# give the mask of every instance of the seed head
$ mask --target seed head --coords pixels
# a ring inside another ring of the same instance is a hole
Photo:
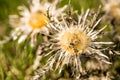
[[[90,39],[88,35],[87,36],[86,32],[83,31],[83,30],[75,28],[70,28],[67,30],[63,31],[61,35],[59,35],[59,42],[58,43],[63,50],[69,53],[70,53],[71,56],[75,56],[74,55],[82,53],[83,51],[87,49],[90,44],[88,43],[90,43]]]

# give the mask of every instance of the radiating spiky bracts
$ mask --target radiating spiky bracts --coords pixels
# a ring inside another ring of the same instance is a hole
[[[15,24],[14,21],[16,21],[11,19],[15,19],[17,18],[16,16],[18,15],[11,15],[10,20],[11,24],[14,26],[15,26],[17,27],[13,30],[12,34],[13,40],[14,40],[18,39],[18,43],[22,43],[21,42],[26,40],[29,36],[30,38],[32,47],[33,46],[36,44],[37,39],[37,35],[40,33],[49,34],[49,31],[47,27],[46,27],[48,23],[53,22],[54,22],[54,18],[59,18],[61,13],[61,15],[64,15],[65,14],[64,11],[67,7],[66,6],[59,8],[57,8],[57,4],[59,1],[57,0],[52,3],[48,2],[43,3],[41,2],[40,4],[40,0],[32,0],[32,3],[28,4],[30,5],[29,8],[31,9],[28,9],[28,8],[24,6],[20,6],[18,7],[20,10],[20,15],[23,16],[18,18],[19,20],[17,21],[20,21]],[[14,24],[12,24],[13,21]]]
[[[103,61],[105,63],[110,64],[110,62],[108,62],[109,58],[105,55],[103,54],[101,50],[94,48],[97,45],[106,44],[110,44],[113,42],[95,42],[96,38],[97,40],[98,35],[105,27],[97,31],[94,30],[94,29],[99,23],[101,19],[98,19],[97,21],[96,13],[94,16],[90,16],[94,18],[88,19],[88,18],[90,11],[88,10],[87,9],[86,13],[79,16],[78,21],[76,21],[73,19],[72,19],[73,21],[71,22],[68,21],[63,19],[63,21],[59,23],[58,24],[58,25],[51,24],[51,23],[49,24],[52,29],[53,29],[51,33],[53,33],[54,34],[48,35],[52,38],[50,39],[51,49],[53,50],[43,55],[46,56],[50,55],[51,56],[47,62],[48,63],[44,66],[51,70],[52,69],[59,70],[59,74],[60,73],[65,65],[70,66],[72,74],[75,78],[80,78],[81,74],[85,74],[85,71],[82,66],[82,62],[80,58],[81,55],[83,54],[90,55],[94,55],[93,57],[97,58],[98,61]],[[100,57],[98,57],[94,56],[96,55]]]

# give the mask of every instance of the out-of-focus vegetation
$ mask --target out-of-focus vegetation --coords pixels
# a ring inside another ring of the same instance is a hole
[[[10,25],[8,23],[9,19],[9,15],[12,14],[19,14],[18,11],[18,6],[21,5],[27,5],[27,4],[25,0],[16,0],[18,1],[14,0],[9,1],[11,0],[0,0],[0,11],[1,9],[0,14],[0,39],[1,37],[1,36],[5,34],[8,35],[11,29]]]
[[[3,45],[0,44],[0,80],[30,80],[30,79],[34,74],[34,72],[32,68],[35,57],[36,53],[35,55],[34,49],[33,51],[28,43],[25,47],[24,45],[26,44],[16,45],[16,42],[10,41],[12,42],[6,43]],[[19,16],[18,6],[22,5],[26,5],[27,7],[27,1],[29,0],[0,0],[0,39],[3,40],[7,35],[8,37],[10,33],[12,29],[12,28],[9,24],[9,15],[12,14],[18,14]],[[107,25],[108,26],[104,31],[105,33],[108,32],[104,39],[101,40],[107,41],[105,40],[113,41],[118,44],[116,45],[115,45],[114,49],[119,52],[120,50],[120,23],[114,23],[114,26],[117,28],[115,34],[113,35],[112,33],[111,26],[113,27],[112,23],[111,25],[111,20],[104,20],[100,23],[103,23],[99,26]],[[80,14],[82,10],[86,10],[89,8],[94,10],[97,11],[99,6],[102,5],[100,0],[71,0],[71,5],[73,8],[73,10],[77,10],[79,14]],[[112,63],[112,65],[109,71],[114,80],[119,80],[120,78],[120,58],[119,56],[115,54],[113,57],[113,55],[111,56],[109,55],[111,59]],[[63,71],[63,74],[61,75],[59,75],[53,72],[50,72],[53,74],[47,74],[47,78],[46,79],[44,75],[43,78],[43,79],[48,80],[73,80],[68,78],[70,77],[70,76],[67,71]],[[69,1],[67,0],[62,0],[58,7],[61,6],[68,4]],[[103,16],[104,16],[105,12],[102,11],[102,7],[101,10],[100,15]],[[50,79],[47,79],[48,78]]]

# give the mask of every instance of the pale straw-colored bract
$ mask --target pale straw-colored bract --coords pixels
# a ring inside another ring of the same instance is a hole
[[[14,21],[15,21],[17,20],[13,20],[17,18],[17,15],[10,15],[10,24],[14,23],[13,24],[12,26],[16,26],[17,27],[13,30],[11,36],[12,34],[13,40],[14,40],[18,39],[18,43],[20,43],[27,39],[29,36],[31,41],[31,46],[34,46],[37,38],[36,38],[38,33],[40,33],[49,34],[49,30],[47,29],[46,25],[50,22],[55,18],[56,18],[60,17],[60,13],[61,15],[65,15],[64,10],[68,7],[66,6],[65,6],[61,8],[57,8],[57,5],[59,1],[57,0],[56,0],[53,2],[52,3],[48,2],[42,3],[44,2],[40,2],[40,0],[32,0],[32,3],[29,4],[29,6],[30,4],[29,9],[28,8],[24,6],[20,6],[18,7],[20,10],[20,15],[23,16],[18,18],[19,20],[19,22],[17,21],[16,25]]]
[[[60,74],[62,70],[65,65],[70,66],[72,74],[71,76],[72,76],[78,79],[80,78],[81,74],[85,74],[85,70],[83,69],[81,64],[82,64],[80,57],[82,54],[91,55],[95,55],[93,56],[97,59],[95,60],[101,61],[107,64],[112,64],[109,62],[109,58],[100,50],[95,48],[95,46],[99,45],[108,44],[112,44],[112,42],[98,42],[94,41],[98,38],[98,34],[106,27],[104,27],[99,30],[94,30],[101,20],[102,19],[98,19],[97,21],[97,14],[94,14],[90,20],[88,17],[90,14],[90,10],[88,9],[85,14],[83,14],[79,16],[77,21],[76,22],[73,18],[71,21],[67,21],[63,16],[63,21],[55,25],[50,23],[51,24],[49,24],[52,29],[51,33],[54,33],[49,36],[51,37],[50,41],[51,47],[50,45],[51,51],[49,52],[44,54],[43,57],[47,56],[51,56],[50,57],[47,62],[45,66],[41,70],[39,74],[34,77],[34,79],[38,78],[46,72],[46,71],[51,70],[59,70],[59,72]],[[96,54],[97,56],[97,57],[95,56]]]

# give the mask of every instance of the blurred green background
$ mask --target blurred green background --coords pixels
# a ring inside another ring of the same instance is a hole
[[[34,70],[33,72],[32,67],[35,57],[35,52],[31,49],[30,45],[28,45],[23,49],[24,44],[18,45],[15,44],[18,42],[14,42],[12,41],[3,45],[0,44],[0,80],[30,80],[30,79],[34,74]],[[6,37],[4,36],[9,36],[10,33],[13,28],[10,26],[9,21],[9,15],[12,14],[18,14],[19,16],[18,6],[22,5],[29,6],[27,2],[29,0],[0,0],[0,40],[2,40]],[[77,10],[79,14],[81,13],[81,9],[85,10],[89,8],[94,10],[97,11],[99,6],[102,5],[100,1],[101,0],[71,0],[71,5],[73,8],[73,10]],[[112,57],[114,58],[113,60],[114,62],[112,67],[111,70],[110,70],[115,77],[119,79],[118,80],[120,79],[120,57],[115,55]],[[52,72],[53,73],[50,79],[44,79],[47,80],[58,80],[58,79],[57,77],[61,77]],[[61,4],[60,2],[59,7],[63,6],[67,4],[68,4],[68,0],[61,0]],[[60,76],[68,79],[59,79],[60,80],[70,80],[67,72],[63,72],[67,74],[63,75]],[[111,25],[110,21],[105,21],[107,22],[102,22],[104,23],[100,25],[106,25],[110,26]],[[119,45],[117,48],[117,51],[119,51]],[[110,38],[109,40],[114,41],[114,40]],[[101,16],[103,13],[105,12],[101,12]],[[109,30],[109,28],[105,30]],[[118,26],[120,27],[119,24]],[[50,1],[52,0],[48,0]]]

